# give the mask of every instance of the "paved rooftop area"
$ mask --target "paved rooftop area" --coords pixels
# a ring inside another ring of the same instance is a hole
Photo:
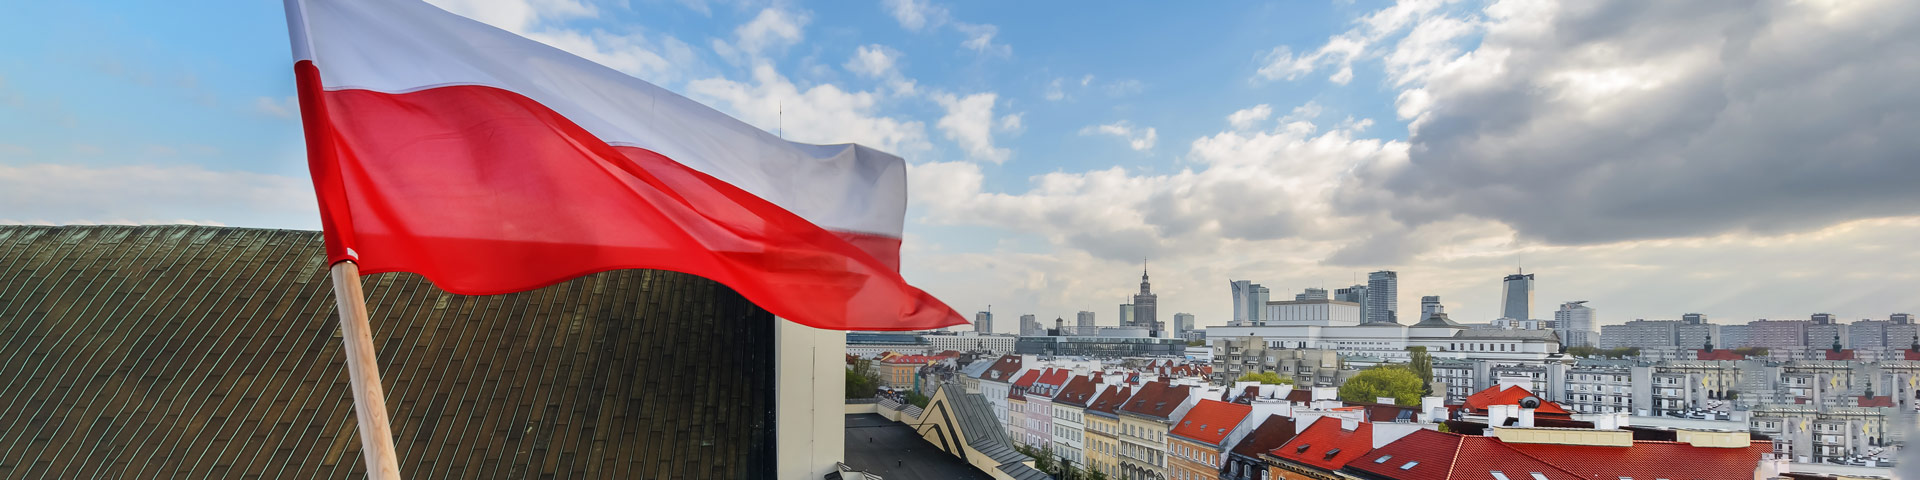
[[[877,414],[855,414],[846,416],[845,441],[845,463],[854,468],[878,475],[888,480],[939,479],[990,479],[991,477],[923,439],[908,426],[888,420]]]

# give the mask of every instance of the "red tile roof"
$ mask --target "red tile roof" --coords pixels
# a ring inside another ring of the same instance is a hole
[[[1920,350],[1906,349],[1908,350],[1902,350],[1903,354],[1903,358],[1906,360],[1920,360]]]
[[[1097,384],[1087,376],[1074,376],[1059,392],[1054,398],[1054,401],[1061,404],[1079,407],[1086,407],[1094,400]]]
[[[1655,441],[1635,441],[1632,447],[1615,447],[1553,444],[1507,443],[1510,448],[1533,457],[1587,477],[1609,479],[1627,477],[1642,479],[1664,478],[1698,480],[1744,480],[1753,478],[1753,472],[1762,454],[1773,451],[1772,441],[1758,441],[1745,448],[1697,447],[1686,443]]]
[[[1016,381],[1014,382],[1009,390],[1008,398],[1025,400],[1025,394],[1039,378],[1042,372],[1039,370],[1029,370]]]
[[[993,366],[983,373],[981,379],[985,380],[1000,381],[1010,381],[1015,373],[1019,372],[1022,367],[1023,360],[1020,355],[1005,355],[998,359]]]
[[[1533,480],[1532,473],[1539,473],[1550,480],[1585,480],[1582,476],[1515,450],[1494,437],[1467,436],[1422,429],[1372,451],[1347,464],[1346,469],[1402,480],[1490,479],[1492,471],[1500,471],[1511,480]]]
[[[1087,408],[1088,411],[1110,414],[1115,414],[1118,407],[1127,401],[1133,393],[1132,387],[1122,385],[1109,388],[1095,399]]]
[[[1488,406],[1497,405],[1518,405],[1521,400],[1527,397],[1535,397],[1540,399],[1541,404],[1539,408],[1535,409],[1536,413],[1565,414],[1571,413],[1555,403],[1539,397],[1523,387],[1515,386],[1502,389],[1500,385],[1496,385],[1469,396],[1461,406],[1476,413],[1484,413]]]
[[[1855,360],[1855,352],[1851,349],[1838,350],[1840,351],[1829,350],[1825,350],[1825,360]]]
[[[1297,387],[1286,395],[1286,399],[1295,403],[1310,404],[1312,401],[1312,394],[1311,389]]]
[[[1282,415],[1269,415],[1262,423],[1255,428],[1237,445],[1232,449],[1232,453],[1238,454],[1249,458],[1258,459],[1260,454],[1279,447],[1295,436],[1296,428],[1293,418]]]
[[[1221,446],[1229,432],[1235,429],[1251,412],[1251,406],[1212,400],[1202,400],[1183,416],[1170,433],[1176,436],[1214,446]]]
[[[1858,400],[1858,407],[1896,407],[1892,396],[1861,396]]]
[[[1071,377],[1071,371],[1067,369],[1047,368],[1040,376],[1029,390],[1029,394],[1051,398]]]
[[[1269,451],[1270,455],[1294,463],[1313,467],[1328,471],[1337,471],[1352,461],[1365,455],[1372,450],[1372,424],[1360,421],[1354,431],[1343,430],[1341,418],[1323,417],[1278,448]]]
[[[1148,383],[1140,388],[1139,392],[1126,402],[1120,411],[1124,413],[1129,413],[1161,419],[1167,419],[1183,404],[1190,393],[1191,387],[1186,385],[1173,386],[1166,382],[1160,381]]]
[[[1747,359],[1745,356],[1726,349],[1716,349],[1714,350],[1696,350],[1696,358],[1699,360],[1725,360],[1734,361]]]
[[[916,365],[924,365],[942,358],[926,355],[899,355],[884,360],[883,363],[899,365],[907,364]]]

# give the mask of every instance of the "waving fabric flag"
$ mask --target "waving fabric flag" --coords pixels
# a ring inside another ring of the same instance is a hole
[[[906,195],[905,163],[896,156],[858,145],[814,145],[789,142],[659,87],[556,49],[415,0],[287,0],[299,98],[330,262],[356,261],[364,273],[415,272],[453,293],[481,295],[533,289],[589,273],[627,267],[686,272],[724,283],[779,317],[820,328],[863,330],[927,329],[966,323],[954,310],[904,281],[897,270]]]

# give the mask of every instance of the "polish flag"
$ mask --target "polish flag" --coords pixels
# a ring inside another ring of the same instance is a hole
[[[484,295],[529,290],[602,270],[637,268],[679,271],[719,281],[779,317],[814,327],[853,330],[918,330],[966,323],[959,313],[903,280],[897,270],[907,187],[903,159],[859,144],[818,145],[789,142],[674,93],[574,55],[413,0],[286,0],[311,175],[319,198],[329,262],[356,261],[364,274],[413,271],[453,294]]]

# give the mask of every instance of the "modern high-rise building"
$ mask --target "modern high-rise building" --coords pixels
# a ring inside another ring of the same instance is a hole
[[[1119,321],[1118,326],[1125,327],[1135,326],[1133,320],[1134,311],[1133,304],[1129,303],[1119,305],[1119,313],[1118,317]]]
[[[1367,289],[1367,296],[1363,313],[1367,323],[1398,323],[1397,312],[1397,273],[1393,271],[1378,271],[1369,274]]]
[[[1598,331],[1595,321],[1595,310],[1585,305],[1586,301],[1564,302],[1555,313],[1554,319],[1557,331],[1564,346],[1595,346],[1597,342]]]
[[[1161,326],[1157,320],[1156,310],[1157,296],[1152,293],[1146,269],[1143,266],[1143,272],[1141,280],[1139,293],[1133,297],[1133,325],[1147,328],[1152,336],[1160,336]]]
[[[1327,290],[1320,288],[1306,288],[1303,292],[1295,295],[1295,301],[1316,300],[1327,300],[1328,298]]]
[[[1832,314],[1824,313],[1817,313],[1812,315],[1810,319],[1813,324],[1820,325],[1830,325],[1836,323],[1836,319]]]
[[[1421,303],[1421,314],[1419,320],[1423,321],[1436,313],[1444,313],[1444,307],[1441,303],[1439,296],[1423,296]]]
[[[1096,328],[1095,312],[1089,311],[1080,311],[1077,315],[1077,320],[1076,325],[1080,328],[1082,332],[1094,332]]]
[[[1044,335],[1044,328],[1037,320],[1036,314],[1025,314],[1020,317],[1020,335],[1033,336]]]
[[[1195,315],[1188,313],[1177,313],[1173,315],[1174,323],[1174,337],[1181,337],[1195,330]]]
[[[1683,314],[1682,319],[1683,323],[1696,325],[1700,324],[1704,324],[1708,322],[1708,318],[1705,314],[1695,313],[1689,313],[1687,314]]]
[[[1355,303],[1361,305],[1361,317],[1364,321],[1366,318],[1365,306],[1367,305],[1368,289],[1367,285],[1355,285],[1345,288],[1336,289],[1331,300],[1334,300]]]
[[[1259,324],[1269,296],[1269,290],[1265,287],[1246,280],[1230,281],[1234,314],[1229,324],[1238,325],[1254,325]]]
[[[1521,273],[1505,276],[1503,281],[1501,309],[1502,317],[1518,320],[1530,320],[1530,309],[1534,292],[1534,275]]]
[[[981,311],[976,313],[974,325],[974,330],[979,333],[993,333],[993,319],[991,311]]]

